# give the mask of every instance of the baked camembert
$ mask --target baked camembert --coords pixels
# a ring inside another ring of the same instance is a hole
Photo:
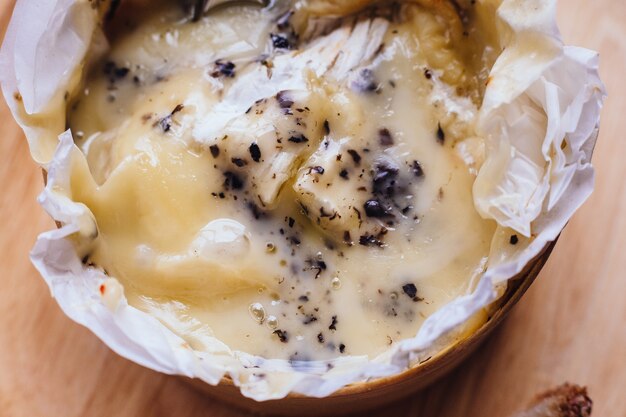
[[[83,89],[69,103],[68,124],[87,161],[73,164],[71,180],[72,199],[89,207],[97,225],[92,243],[80,248],[85,263],[102,269],[120,285],[130,304],[159,318],[197,350],[215,349],[202,343],[202,334],[215,336],[229,348],[266,358],[299,361],[325,361],[344,355],[378,356],[398,341],[415,336],[426,317],[456,298],[471,291],[486,267],[497,223],[481,218],[474,207],[472,188],[484,150],[474,128],[489,70],[498,52],[470,3],[424,0],[399,2],[343,1],[277,2],[266,9],[246,4],[220,9],[194,23],[176,1],[152,2],[149,8],[124,3],[107,29],[111,49],[86,73]]]

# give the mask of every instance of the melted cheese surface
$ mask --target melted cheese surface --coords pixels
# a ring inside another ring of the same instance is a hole
[[[459,22],[423,5],[407,4],[396,10],[381,8],[348,18],[309,20],[306,8],[285,14],[293,4],[281,3],[268,10],[245,6],[222,9],[194,24],[169,1],[141,13],[124,13],[111,29],[111,49],[90,71],[81,94],[72,101],[69,124],[87,162],[73,167],[72,197],[92,210],[100,232],[85,257],[120,282],[131,304],[156,316],[199,350],[208,349],[197,336],[201,331],[215,336],[230,348],[265,357],[302,361],[331,359],[341,355],[379,355],[395,342],[415,335],[428,316],[453,299],[468,292],[484,270],[496,225],[479,217],[471,200],[475,168],[459,155],[480,157],[480,139],[472,139],[474,118],[479,102],[483,57],[470,54],[480,42],[471,33],[460,45],[454,41]]]

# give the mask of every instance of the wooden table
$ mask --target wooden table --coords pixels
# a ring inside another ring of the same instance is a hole
[[[566,41],[602,51],[602,74],[610,94],[603,116],[602,132],[594,159],[597,170],[597,190],[591,199],[569,224],[546,267],[533,287],[504,324],[470,360],[455,372],[420,394],[381,411],[372,411],[371,416],[505,417],[524,404],[539,391],[567,381],[588,386],[595,403],[595,417],[626,416],[626,206],[626,82],[626,2],[619,0],[560,0],[560,22]],[[29,262],[28,254],[37,234],[54,226],[34,200],[42,188],[42,175],[30,158],[23,134],[14,123],[4,102],[0,100],[0,125],[2,129],[0,165],[0,260],[2,289],[0,293],[0,415],[8,417],[149,416],[241,416],[245,414],[204,397],[179,379],[158,374],[118,357],[87,330],[73,323],[62,314],[43,281]],[[0,4],[0,34],[7,26],[14,0],[3,0]]]

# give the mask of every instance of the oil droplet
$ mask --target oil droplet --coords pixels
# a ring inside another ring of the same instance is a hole
[[[341,288],[342,284],[340,278],[336,277],[334,277],[331,281],[331,287],[335,290],[337,290]]]
[[[270,254],[275,253],[276,251],[276,247],[274,243],[270,242],[269,241],[266,245],[266,252]]]
[[[269,317],[268,315],[266,322],[268,327],[273,330],[277,328],[278,326],[278,320],[275,316],[271,315]]]
[[[249,311],[254,320],[258,322],[260,324],[262,324],[265,319],[265,310],[262,304],[258,303],[254,303],[249,306]]]
[[[393,300],[397,300],[398,298],[398,294],[396,292],[392,292],[390,295],[390,299]]]

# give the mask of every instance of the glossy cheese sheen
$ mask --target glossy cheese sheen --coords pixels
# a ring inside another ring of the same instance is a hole
[[[120,282],[131,304],[154,314],[199,350],[211,349],[198,334],[214,335],[229,348],[265,357],[301,361],[330,359],[342,355],[379,355],[398,340],[414,336],[427,316],[469,289],[485,267],[496,224],[478,217],[471,194],[474,177],[454,145],[471,137],[478,93],[470,88],[473,63],[449,46],[443,67],[424,50],[429,42],[445,44],[448,24],[432,10],[407,5],[402,19],[366,18],[349,19],[321,35],[284,49],[275,35],[282,33],[275,23],[279,11],[240,7],[220,11],[196,24],[182,20],[178,10],[159,6],[153,13],[133,21],[132,29],[118,28],[108,56],[91,70],[83,92],[74,101],[69,123],[88,162],[74,166],[71,196],[92,210],[100,232],[86,256]]]

